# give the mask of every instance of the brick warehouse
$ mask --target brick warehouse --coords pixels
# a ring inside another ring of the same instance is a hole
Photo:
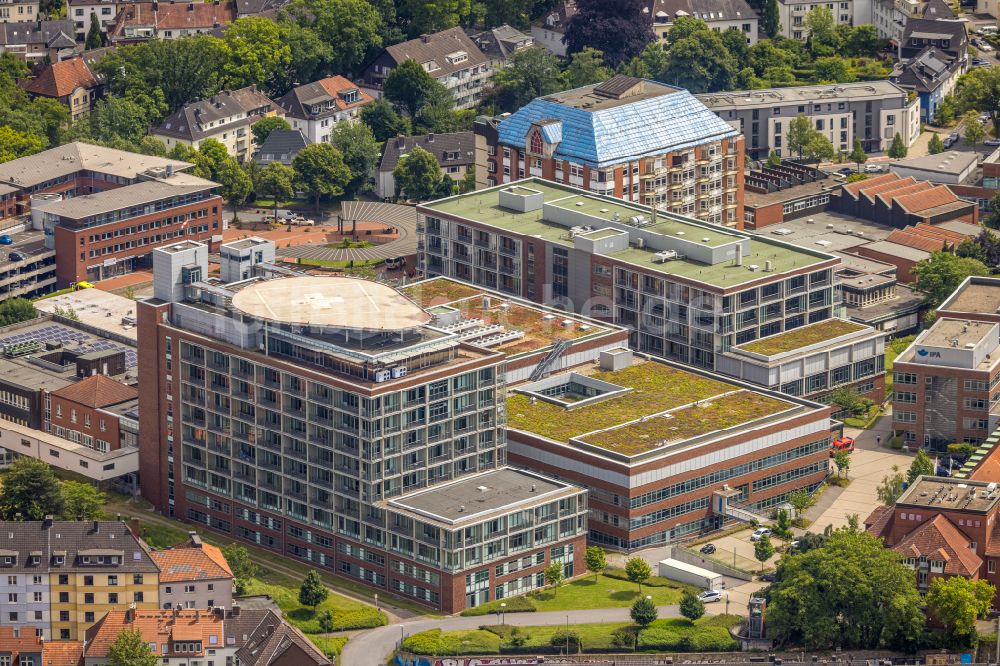
[[[233,286],[207,279],[207,247],[186,241],[154,252],[155,298],[138,303],[139,330],[146,344],[139,350],[143,493],[160,511],[307,562],[347,578],[450,612],[542,586],[545,565],[561,561],[568,576],[582,571],[587,527],[586,491],[571,484],[507,466],[503,403],[507,383],[528,377],[543,363],[542,372],[593,360],[601,351],[625,345],[626,331],[441,280],[408,288],[407,295],[363,280],[315,277],[259,278]],[[453,301],[456,290],[466,297],[461,304],[423,310],[410,298]],[[364,307],[370,297],[380,306],[377,312]]]

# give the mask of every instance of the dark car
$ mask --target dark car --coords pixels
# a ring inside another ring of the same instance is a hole
[[[9,245],[13,244],[13,240],[11,236],[5,234],[0,236],[0,245]]]
[[[23,261],[26,257],[22,253],[18,252],[11,252],[8,256],[9,261]]]
[[[845,168],[841,168],[836,172],[845,175],[849,175],[855,173],[855,169],[847,167]]]
[[[763,582],[774,582],[776,579],[776,572],[768,572],[759,576],[759,580]]]
[[[700,551],[703,554],[712,554],[716,552],[716,546],[711,543],[703,545]]]

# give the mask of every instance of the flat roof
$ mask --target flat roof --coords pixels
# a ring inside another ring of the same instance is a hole
[[[774,192],[764,193],[754,192],[749,189],[745,189],[745,206],[759,207],[782,202],[790,201],[834,190],[841,185],[841,180],[832,177],[784,188]]]
[[[677,444],[700,436],[734,427],[797,408],[801,405],[729,382],[723,378],[695,372],[644,357],[637,357],[631,366],[615,371],[599,370],[591,367],[574,371],[629,390],[598,401],[575,407],[561,405],[520,393],[510,393],[507,402],[508,429],[521,431],[558,442],[575,445],[572,440],[627,457],[655,451],[668,444]]]
[[[144,181],[111,190],[78,196],[50,202],[39,202],[32,206],[45,213],[73,219],[82,219],[152,202],[175,196],[191,194],[215,187],[214,183],[199,178],[200,183],[191,182],[190,178],[167,181]]]
[[[823,211],[800,218],[766,226],[752,232],[761,236],[774,238],[802,247],[836,254],[844,250],[887,238],[894,229],[893,227],[829,211]]]
[[[881,240],[863,245],[862,247],[887,255],[917,262],[925,260],[930,257],[930,253],[925,251],[914,248],[889,241]]]
[[[974,277],[963,282],[949,298],[940,306],[939,310],[946,311],[977,313],[1000,313],[1000,278]]]
[[[739,345],[735,348],[767,356],[771,356],[792,351],[867,329],[864,325],[841,319],[834,318],[825,320]]]
[[[894,288],[895,297],[887,301],[883,301],[862,307],[846,305],[847,316],[853,320],[872,325],[901,316],[917,312],[922,308],[925,302],[923,295],[916,292],[905,285],[897,283]]]
[[[995,488],[992,492],[988,490],[990,483],[945,477],[921,476],[910,486],[896,502],[896,506],[932,507],[938,509],[966,510],[980,512],[985,512],[993,510],[1000,499],[1000,493]]]
[[[505,467],[467,477],[402,496],[388,501],[388,506],[417,514],[421,518],[447,525],[483,520],[493,514],[513,512],[564,496],[579,493],[580,489],[560,481],[515,468]]]
[[[137,328],[135,323],[136,305],[134,300],[95,288],[89,288],[41,299],[34,302],[36,309],[49,314],[55,314],[57,309],[66,312],[72,312],[82,323],[123,336],[135,341],[137,337]],[[131,323],[124,323],[123,319],[131,319]]]
[[[344,277],[308,276],[281,278],[254,282],[241,289],[232,299],[233,307],[255,318],[276,323],[306,325],[345,329],[378,330],[401,330],[419,327],[431,322],[431,316],[401,293],[389,286],[358,278]]]
[[[725,92],[703,93],[695,96],[710,109],[764,106],[779,106],[783,104],[810,103],[819,103],[873,99],[887,97],[896,97],[906,99],[906,91],[887,80],[850,83],[828,84]]]
[[[946,151],[938,154],[915,157],[908,157],[890,162],[890,168],[895,167],[928,172],[934,174],[940,174],[959,175],[978,162],[979,154],[975,152]]]
[[[152,168],[172,167],[175,171],[192,167],[190,163],[172,159],[135,153],[77,141],[31,155],[0,164],[0,182],[24,188],[84,170],[96,171],[129,179],[134,178],[140,173]]]
[[[920,345],[929,346],[946,347],[951,345],[952,340],[958,340],[957,346],[961,348],[970,343],[977,343],[982,340],[997,323],[991,322],[984,322],[947,318],[938,318],[919,340]]]
[[[686,258],[663,262],[657,261],[657,250],[630,246],[625,250],[608,255],[618,261],[635,265],[648,270],[701,282],[720,288],[730,287],[762,279],[761,273],[747,270],[747,266],[753,264],[764,266],[767,261],[772,261],[773,271],[779,273],[812,266],[835,258],[818,249],[801,248],[776,239],[725,228],[695,219],[658,211],[656,223],[642,227],[643,232],[675,237],[682,230],[687,238],[700,242],[702,238],[710,238],[704,245],[711,247],[750,238],[750,249],[743,254],[743,266],[735,266],[732,261],[724,261],[713,265]],[[511,185],[503,185],[448,198],[422,205],[427,211],[436,211],[523,236],[533,236],[563,247],[574,247],[567,225],[543,220],[543,209],[521,212],[499,206],[499,190]],[[604,219],[611,219],[617,213],[621,221],[641,214],[651,221],[651,208],[613,198],[592,194],[576,188],[533,177],[519,184],[541,192],[547,205],[556,202],[557,207],[599,215]]]

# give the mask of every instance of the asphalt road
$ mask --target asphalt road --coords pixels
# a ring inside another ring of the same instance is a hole
[[[367,631],[351,637],[340,656],[340,663],[356,666],[383,666],[399,644],[401,637],[436,628],[447,630],[475,629],[482,625],[500,623],[496,615],[465,617],[457,616],[440,619],[415,619]],[[546,626],[566,624],[621,622],[630,621],[629,608],[600,609],[522,613],[506,613],[504,624],[523,626]],[[659,618],[680,617],[678,605],[658,606]],[[724,612],[724,603],[707,604],[706,614],[716,614]]]

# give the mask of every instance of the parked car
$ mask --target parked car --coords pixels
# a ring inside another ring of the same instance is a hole
[[[23,261],[26,257],[22,253],[14,251],[16,252],[11,252],[8,256],[9,261]]]
[[[0,236],[0,245],[9,245],[13,244],[13,238],[9,235],[5,234]]]
[[[766,535],[769,536],[772,534],[772,530],[768,528],[762,527],[758,528],[752,533],[750,538],[752,542],[756,542],[762,537]]]
[[[979,58],[975,58],[971,60],[972,67],[991,67],[992,63],[987,60]]]
[[[799,543],[800,545],[800,540],[798,539],[793,539],[790,543],[787,550],[790,552],[793,552],[798,549]]]
[[[849,453],[853,452],[855,447],[855,442],[854,438],[848,437],[841,437],[833,440],[831,447],[831,456],[838,451],[846,451]]]
[[[877,173],[882,171],[882,166],[878,164],[865,164],[864,169],[865,173]]]
[[[698,599],[705,603],[717,602],[722,600],[722,592],[715,590],[707,590],[702,592],[698,594]]]
[[[837,173],[839,173],[843,175],[849,175],[855,173],[855,169],[849,167],[845,167],[838,170]]]
[[[776,579],[776,572],[767,572],[759,576],[759,580],[763,582],[774,582]]]
[[[990,45],[983,40],[979,40],[980,44],[976,47],[981,51],[989,53],[994,51],[995,49]]]
[[[700,551],[703,554],[712,554],[716,552],[716,546],[711,543],[703,545]]]
[[[984,145],[994,147],[996,146],[1000,146],[1000,138],[992,138],[985,141],[984,140]]]
[[[985,123],[990,122],[991,118],[990,114],[986,113],[982,113],[979,117],[980,122]]]
[[[957,132],[953,132],[946,137],[943,142],[944,148],[948,149],[958,141],[960,137]]]

